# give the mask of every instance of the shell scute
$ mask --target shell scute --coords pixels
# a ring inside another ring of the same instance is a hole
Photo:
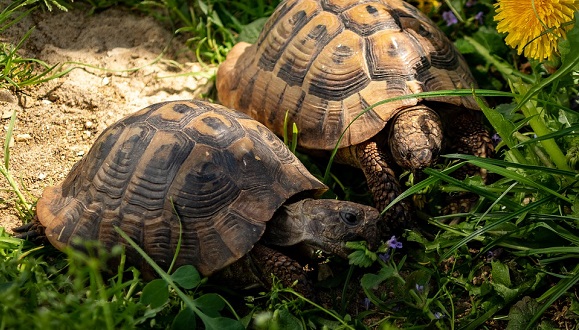
[[[326,12],[319,13],[318,19],[310,21],[295,37],[296,41],[289,44],[281,55],[278,64],[274,70],[274,74],[291,86],[302,84],[304,79],[312,64],[314,59],[319,55],[329,41],[337,35],[343,27],[342,23],[336,16]]]
[[[346,28],[354,32],[361,37],[366,37],[380,31],[399,31],[402,29],[398,18],[397,11],[392,10],[384,4],[378,3],[362,3],[345,11],[341,14]]]
[[[299,4],[299,6],[295,6],[279,17],[277,22],[271,28],[272,33],[268,34],[261,44],[259,55],[259,68],[271,72],[276,65],[283,51],[295,36],[321,9],[316,2],[308,1]]]
[[[364,46],[361,39],[351,31],[345,30],[328,43],[323,52],[318,55],[312,64],[303,85],[303,89],[316,96],[333,101],[341,100],[364,88],[371,81],[367,71],[364,50]]]

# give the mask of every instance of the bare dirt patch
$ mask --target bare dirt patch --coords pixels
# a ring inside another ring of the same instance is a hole
[[[57,11],[42,13],[37,11],[0,36],[0,42],[16,44],[31,27],[36,27],[20,52],[21,56],[40,59],[51,65],[63,63],[63,68],[78,67],[63,77],[17,92],[0,89],[0,111],[3,128],[3,140],[7,130],[11,114],[16,110],[17,117],[10,149],[10,173],[29,194],[28,201],[36,201],[45,187],[60,182],[72,167],[88,150],[103,129],[128,114],[154,103],[170,100],[196,98],[207,89],[207,77],[211,76],[212,69],[195,63],[193,55],[168,29],[152,18],[137,15],[126,10],[112,9],[89,16],[86,10],[76,9],[68,12]],[[0,226],[8,230],[21,224],[14,208],[14,195],[5,179],[0,178],[0,198],[6,202],[0,204]]]

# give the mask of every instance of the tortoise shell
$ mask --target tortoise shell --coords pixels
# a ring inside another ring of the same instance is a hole
[[[464,59],[452,43],[428,17],[411,5],[400,0],[288,0],[281,3],[266,24],[256,43],[252,45],[241,43],[235,46],[217,72],[217,85],[220,101],[225,105],[246,113],[264,124],[277,134],[282,134],[286,112],[290,123],[295,121],[300,132],[298,143],[308,149],[329,150],[335,147],[344,131],[344,135],[338,146],[343,147],[358,144],[376,135],[398,111],[421,102],[421,98],[409,98],[378,105],[357,118],[367,107],[384,100],[420,92],[471,88],[475,82]],[[427,100],[442,102],[474,110],[480,110],[473,97],[436,97]]]
[[[37,216],[50,243],[59,249],[76,244],[74,239],[97,240],[109,248],[117,244],[129,245],[114,231],[116,225],[138,243],[153,260],[166,269],[172,261],[180,234],[183,238],[176,265],[193,264],[205,277],[243,257],[262,236],[267,222],[278,208],[290,197],[302,192],[324,190],[325,186],[311,175],[307,170],[276,136],[263,125],[241,113],[234,112],[224,107],[199,101],[182,101],[155,104],[118,121],[101,134],[85,157],[79,161],[61,184],[46,189],[37,204]],[[127,259],[130,264],[145,270],[150,268],[133,249],[127,249]]]

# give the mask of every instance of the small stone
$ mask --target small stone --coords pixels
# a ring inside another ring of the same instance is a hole
[[[52,93],[48,95],[48,100],[52,102],[54,102],[58,101],[59,96],[54,93]]]
[[[102,80],[102,85],[108,85],[110,82],[110,78],[108,77],[104,77]]]
[[[83,156],[85,153],[86,152],[82,150],[80,151],[79,151],[75,154],[78,156]]]
[[[41,172],[40,174],[39,172],[38,179],[40,180],[44,180],[47,176],[47,174],[43,172]]]
[[[2,113],[2,117],[0,118],[4,119],[8,119],[11,118],[15,111],[16,110],[7,110],[3,112]]]
[[[18,142],[27,141],[32,139],[32,136],[30,134],[26,133],[24,134],[20,134],[16,135],[16,141]]]
[[[12,94],[9,90],[5,89],[0,89],[0,102],[13,103],[13,104],[17,103],[17,100]]]
[[[94,124],[92,121],[86,121],[84,125],[86,129],[90,129],[91,128],[95,125]]]
[[[52,103],[53,102],[47,99],[43,99],[41,102],[43,103],[41,104],[47,105],[51,105]]]
[[[25,95],[21,95],[20,99],[20,103],[23,108],[29,108],[33,106],[34,104],[29,96]]]

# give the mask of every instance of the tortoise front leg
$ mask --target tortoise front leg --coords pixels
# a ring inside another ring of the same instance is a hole
[[[356,154],[359,164],[365,175],[369,187],[374,197],[375,206],[379,211],[383,211],[387,205],[400,195],[403,190],[391,166],[393,162],[378,146],[376,142],[372,141],[368,141],[361,144],[356,147]],[[395,205],[385,213],[384,217],[387,223],[385,228],[381,228],[382,235],[387,235],[390,230],[394,227],[399,228],[410,223],[410,208],[407,202],[403,200]]]
[[[313,290],[311,282],[308,279],[305,271],[301,265],[296,261],[278,251],[260,244],[256,244],[250,252],[250,256],[255,267],[256,266],[261,280],[267,287],[271,288],[273,284],[272,273],[280,280],[284,287],[293,287],[293,289],[307,297],[313,297]]]

